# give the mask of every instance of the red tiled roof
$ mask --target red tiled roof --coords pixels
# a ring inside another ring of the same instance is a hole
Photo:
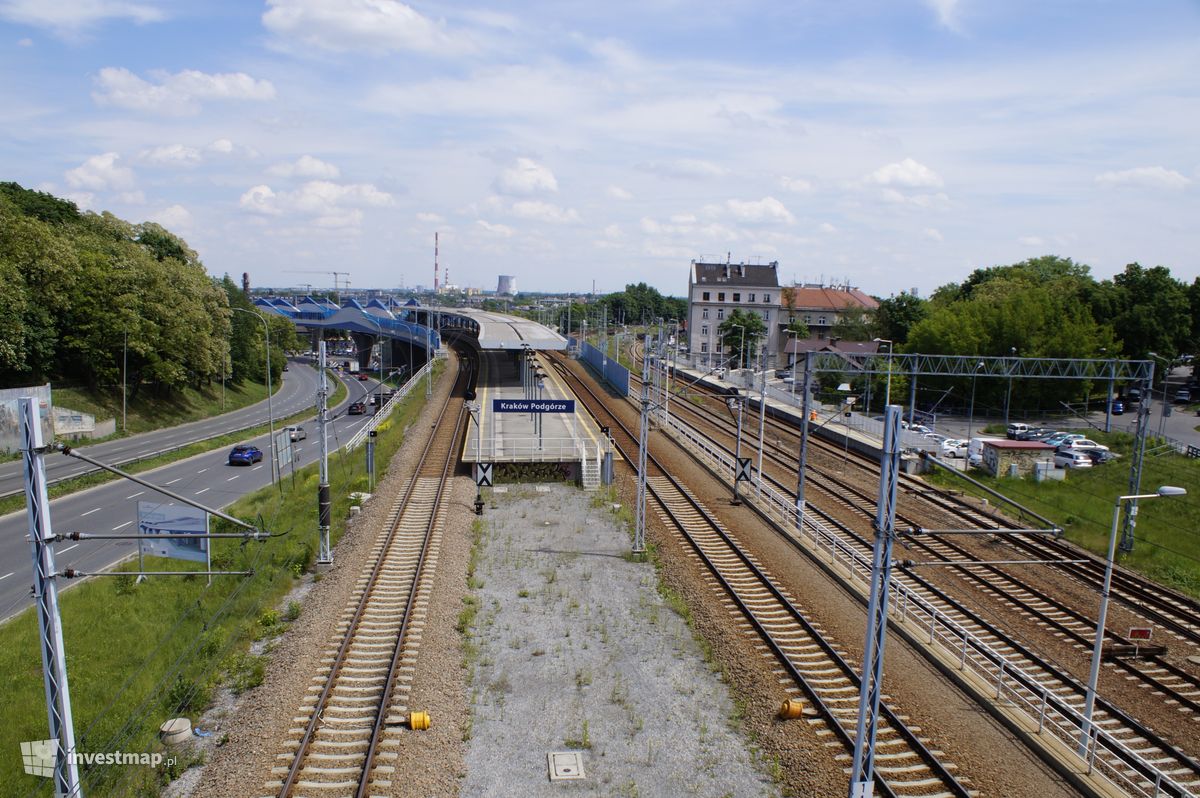
[[[875,299],[855,288],[845,289],[830,287],[804,287],[798,286],[794,288],[795,296],[795,307],[797,311],[806,310],[839,310],[850,307],[857,307],[872,311],[880,306]]]

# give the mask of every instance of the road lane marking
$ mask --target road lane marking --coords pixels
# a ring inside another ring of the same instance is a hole
[[[233,481],[239,478],[240,475],[236,475],[231,477],[226,480],[228,482]]]
[[[11,572],[0,577],[0,581],[7,578],[13,576],[15,572]]]
[[[136,493],[129,496],[125,497],[127,499],[131,499],[144,494],[146,492],[144,491],[140,491]],[[171,483],[166,483],[169,484]]]
[[[112,527],[112,531],[117,531],[132,524],[134,521],[128,521],[113,528]]]
[[[195,493],[194,495],[201,495],[211,489],[209,488],[205,488]]]
[[[177,478],[168,482],[164,483],[165,487],[173,484],[181,480],[183,478]]]
[[[81,544],[77,543],[73,545],[64,549],[59,550],[57,553],[59,555],[64,554],[79,546]]]
[[[259,470],[263,467],[263,463],[258,465],[251,468],[251,471]]]
[[[197,473],[197,474],[201,474],[207,471],[209,469],[207,468],[203,468],[205,469],[200,469]]]
[[[95,508],[93,509],[88,511],[80,514],[80,517],[84,517],[98,511],[103,508]]]

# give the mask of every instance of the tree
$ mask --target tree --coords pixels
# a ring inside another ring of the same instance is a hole
[[[875,336],[893,341],[897,348],[907,341],[911,328],[926,316],[929,310],[929,302],[912,294],[904,293],[881,300],[874,316]]]
[[[856,307],[846,307],[841,310],[835,322],[830,329],[830,335],[846,341],[867,341],[873,337],[871,317],[866,310]]]
[[[761,316],[756,313],[740,309],[734,309],[732,313],[717,327],[722,343],[731,353],[729,360],[737,368],[747,368],[754,357],[757,341],[766,334],[766,326]]]
[[[1145,358],[1150,350],[1169,358],[1184,353],[1192,347],[1194,319],[1189,289],[1184,283],[1173,278],[1166,267],[1158,266],[1147,269],[1134,262],[1110,281],[1105,281],[1097,285],[1090,299],[1094,318],[1110,320],[1122,344],[1121,350],[1126,357]]]

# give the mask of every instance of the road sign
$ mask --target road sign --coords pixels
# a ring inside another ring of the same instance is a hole
[[[571,399],[493,399],[493,412],[498,413],[560,413],[573,414],[575,410],[575,400]]]
[[[475,464],[475,480],[478,487],[491,487],[493,483],[493,471],[494,463],[484,463],[480,462]]]
[[[160,556],[207,563],[209,555],[209,541],[204,537],[208,531],[208,515],[205,511],[185,505],[138,501],[138,532],[142,538],[139,542],[140,550],[143,555]],[[195,535],[196,539],[176,538],[154,538],[161,534],[180,535]]]
[[[1150,627],[1130,627],[1128,635],[1128,639],[1132,641],[1150,641],[1152,638],[1153,629]]]
[[[738,482],[747,482],[751,481],[751,458],[738,458],[737,479]]]

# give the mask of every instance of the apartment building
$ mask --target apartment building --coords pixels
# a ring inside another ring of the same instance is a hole
[[[767,329],[766,351],[771,354],[779,351],[780,334],[778,320],[780,305],[780,292],[777,261],[764,264],[730,263],[712,263],[693,260],[689,274],[688,313],[688,339],[690,351],[699,362],[719,366],[728,355],[720,340],[719,325],[736,309],[758,313],[763,319]]]

